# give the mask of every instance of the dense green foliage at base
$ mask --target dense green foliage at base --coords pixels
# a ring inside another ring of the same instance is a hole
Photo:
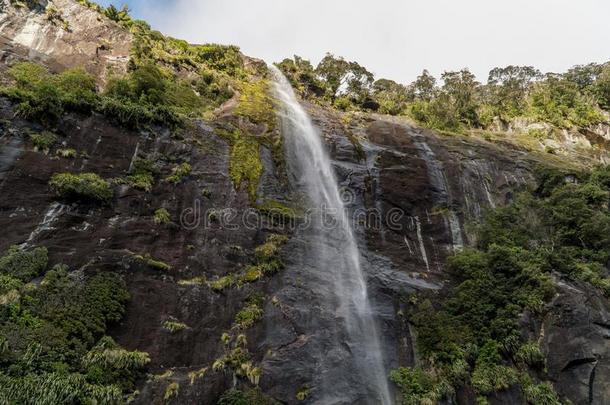
[[[477,247],[458,253],[450,259],[448,267],[452,281],[438,296],[419,296],[409,317],[416,326],[418,349],[424,362],[416,369],[403,368],[395,370],[391,377],[403,391],[405,404],[419,403],[425,399],[434,400],[453,396],[456,388],[469,384],[480,397],[519,383],[531,404],[558,404],[550,385],[535,384],[527,371],[544,369],[544,356],[535,342],[524,341],[518,322],[525,312],[539,317],[545,312],[545,305],[555,293],[552,276],[588,283],[610,297],[610,281],[606,264],[610,258],[610,168],[602,167],[589,173],[567,174],[554,171],[542,171],[537,190],[522,193],[510,205],[489,211],[480,227]]]
[[[108,325],[119,320],[123,316],[125,303],[129,297],[125,284],[118,274],[110,272],[83,273],[79,272],[69,272],[65,266],[57,265],[48,270],[47,251],[44,247],[26,250],[12,246],[0,259],[0,402],[26,404],[89,403],[115,403],[120,401],[125,390],[133,390],[141,369],[150,361],[146,353],[125,351],[109,338],[104,336]]]

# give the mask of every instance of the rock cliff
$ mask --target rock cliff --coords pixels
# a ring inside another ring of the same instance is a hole
[[[263,369],[259,385],[264,393],[283,403],[316,402],[316,378],[321,373],[308,347],[311,317],[334,309],[318,307],[314,299],[316,290],[326,288],[324,280],[309,277],[303,258],[313,242],[303,238],[284,221],[262,220],[249,225],[243,221],[225,222],[224,208],[240,219],[266,201],[290,201],[293,188],[267,146],[260,146],[262,173],[255,203],[245,188],[235,188],[230,175],[231,144],[216,131],[237,118],[229,101],[214,121],[197,120],[180,130],[157,127],[135,131],[114,125],[104,115],[68,113],[57,124],[58,144],[45,152],[36,149],[26,134],[44,129],[38,124],[15,116],[15,105],[2,97],[0,107],[0,251],[12,245],[46,246],[53,263],[63,263],[75,270],[113,270],[124,276],[131,296],[125,317],[110,329],[111,336],[125,348],[150,354],[149,377],[138,382],[137,403],[163,403],[170,383],[178,383],[180,391],[168,400],[174,403],[213,403],[235,383],[230,373],[212,372],[212,365],[227,352],[221,336],[232,327],[237,313],[254,293],[264,297],[262,319],[244,332],[252,361]],[[304,102],[330,151],[338,181],[346,191],[348,210],[363,215],[356,228],[374,309],[379,320],[388,368],[417,364],[416,338],[406,314],[412,292],[438,289],[445,283],[444,262],[452,253],[476,242],[472,227],[486,209],[509,203],[520,189],[532,185],[538,167],[589,166],[608,158],[605,149],[588,145],[576,150],[566,143],[563,157],[528,150],[510,139],[490,141],[475,137],[441,135],[399,118],[373,114],[345,114]],[[16,60],[38,61],[55,71],[83,65],[103,86],[109,71],[126,72],[133,38],[128,31],[93,10],[70,0],[55,0],[34,5],[34,9],[13,7],[8,0],[3,0],[0,11],[0,72]],[[583,284],[557,279],[558,292],[541,321],[523,318],[523,332],[540,339],[547,360],[548,374],[558,394],[576,404],[604,404],[610,399],[610,303],[601,294]],[[112,203],[100,206],[59,200],[47,184],[56,172],[93,172],[106,179],[123,178],[137,159],[151,159],[159,166],[158,179],[171,175],[178,162],[188,162],[193,170],[178,184],[158,181],[149,193],[118,183]],[[200,280],[217,280],[248,268],[255,251],[272,233],[292,236],[280,252],[285,268],[276,275],[243,285],[216,290]],[[366,403],[366,396],[346,378],[342,403]],[[491,403],[524,403],[524,399],[510,389],[491,396]],[[146,254],[171,266],[166,270],[154,269],[133,257]],[[155,210],[165,208],[171,217],[167,224],[155,223]],[[175,334],[162,326],[171,319],[187,326]],[[467,392],[458,396],[459,403],[474,403],[475,398]],[[76,150],[76,156],[66,157],[56,153],[59,148]],[[193,378],[193,373],[206,367],[210,369],[203,378]],[[604,144],[608,134],[588,134]],[[49,18],[48,7],[53,6],[61,17]]]

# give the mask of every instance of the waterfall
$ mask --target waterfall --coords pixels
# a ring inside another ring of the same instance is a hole
[[[277,68],[270,66],[275,77],[274,90],[280,106],[278,113],[281,122],[288,165],[293,184],[307,201],[309,210],[309,227],[301,231],[314,247],[309,250],[307,277],[311,278],[313,300],[320,301],[311,303],[312,317],[326,307],[327,319],[318,322],[317,326],[333,343],[334,347],[321,347],[316,355],[320,370],[317,403],[323,404],[364,403],[393,404],[388,384],[388,371],[384,365],[384,358],[374,314],[369,300],[365,276],[362,269],[360,253],[348,213],[345,207],[329,156],[317,131],[308,115],[299,103],[289,82]],[[354,390],[362,392],[358,398],[350,397]]]

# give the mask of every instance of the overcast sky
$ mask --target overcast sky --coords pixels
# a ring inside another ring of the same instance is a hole
[[[408,84],[425,68],[438,77],[444,70],[457,70],[467,66],[482,81],[486,81],[488,71],[494,67],[512,64],[533,65],[543,71],[562,72],[573,65],[610,60],[610,0],[224,0],[102,0],[102,4],[129,5],[135,17],[147,20],[152,26],[166,34],[195,43],[213,42],[239,45],[245,54],[272,62],[297,54],[317,63],[327,51],[358,62],[380,77],[386,77]]]

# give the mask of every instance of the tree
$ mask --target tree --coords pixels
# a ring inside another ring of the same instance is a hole
[[[586,65],[578,65],[571,68],[564,74],[564,78],[574,83],[578,86],[579,90],[584,91],[591,88],[600,74],[601,74],[604,66],[594,63],[590,63]]]
[[[524,111],[527,93],[531,83],[541,78],[540,71],[530,66],[517,66],[512,65],[502,68],[496,67],[489,72],[488,83],[488,102],[493,108],[496,115],[506,119],[519,115]]]
[[[328,53],[317,66],[315,72],[326,84],[330,98],[333,102],[339,95],[344,94],[357,103],[362,104],[370,94],[371,88],[374,81],[374,75],[365,68],[356,62],[349,62],[341,57],[336,57],[332,54]]]
[[[416,98],[422,100],[426,101],[430,101],[434,97],[436,90],[436,80],[425,68],[422,73],[412,84],[413,89],[415,93]]]
[[[478,94],[480,84],[476,80],[475,76],[467,69],[459,71],[444,72],[442,75],[443,84],[442,93],[448,96],[448,102],[452,104],[454,110],[458,117],[458,121],[470,127],[478,126],[479,122],[478,118],[477,111],[479,105]]]
[[[104,10],[104,15],[110,19],[118,23],[131,21],[131,18],[129,14],[130,11],[127,5],[125,5],[119,10],[112,4]]]
[[[373,83],[373,96],[375,100],[379,105],[379,109],[381,113],[396,115],[401,113],[405,108],[408,101],[413,101],[413,95],[407,87],[394,81],[387,79],[379,79]]]
[[[334,100],[338,94],[340,88],[344,83],[349,70],[349,62],[345,61],[342,57],[336,57],[328,52],[325,57],[320,62],[316,68],[315,72],[324,80],[327,86],[330,97],[334,102]]]
[[[535,84],[532,89],[528,99],[528,114],[537,119],[551,123],[559,127],[567,127],[578,126],[583,127],[605,121],[605,120],[598,108],[593,96],[581,93],[577,84],[562,77],[562,75],[551,74],[547,74],[546,79]]]
[[[610,61],[604,65],[599,74],[596,78],[594,85],[594,92],[597,98],[600,107],[606,110],[610,110]]]
[[[318,97],[323,96],[325,92],[325,84],[319,80],[313,67],[310,61],[302,58],[295,54],[293,59],[287,58],[280,62],[277,66],[284,74],[295,88],[304,96],[312,95]]]

